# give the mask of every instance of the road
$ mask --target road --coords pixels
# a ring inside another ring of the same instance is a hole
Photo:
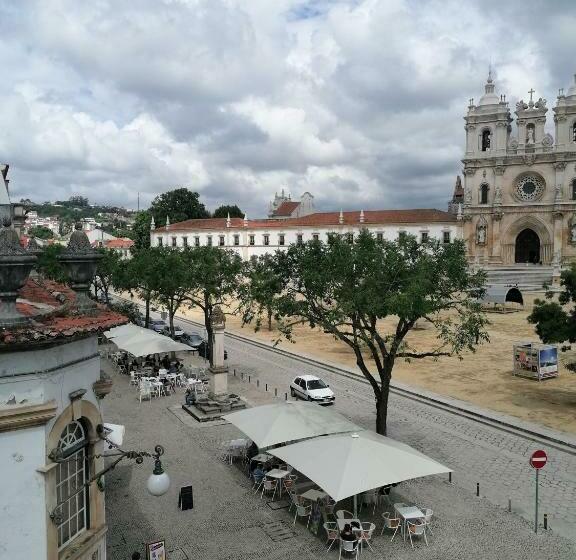
[[[549,528],[576,541],[576,454],[539,444],[524,436],[511,433],[397,394],[391,394],[389,408],[388,436],[406,443],[454,469],[453,483],[475,494],[478,483],[480,495],[506,509],[510,500],[514,512],[533,522],[534,516],[535,473],[529,464],[529,457],[536,448],[544,448],[550,460],[540,474],[540,514],[547,514]],[[261,388],[268,384],[271,391],[275,386],[282,399],[292,378],[298,374],[310,374],[323,378],[337,394],[335,409],[358,424],[373,430],[375,419],[374,398],[370,387],[359,380],[332,373],[311,363],[307,363],[228,336],[225,344],[229,355],[228,366],[251,376],[252,384],[259,378]],[[178,320],[178,324],[186,331],[202,331],[186,321]]]

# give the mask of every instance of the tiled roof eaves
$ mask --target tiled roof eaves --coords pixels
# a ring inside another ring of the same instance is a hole
[[[323,213],[317,213],[297,218],[289,218],[281,221],[271,219],[249,220],[247,226],[244,226],[243,220],[238,218],[231,220],[230,226],[226,228],[226,219],[189,220],[170,225],[168,230],[164,227],[157,228],[154,232],[167,233],[183,231],[208,230],[218,231],[268,228],[273,229],[287,229],[300,226],[319,227],[337,227],[391,225],[437,223],[452,223],[457,221],[456,216],[447,212],[433,209],[420,209],[418,210],[366,211],[363,224],[359,220],[359,212],[344,212],[344,223],[339,223],[339,212]]]

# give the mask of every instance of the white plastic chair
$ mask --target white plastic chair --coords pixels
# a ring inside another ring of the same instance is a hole
[[[360,541],[366,543],[372,552],[374,552],[371,546],[370,541],[372,537],[373,533],[376,528],[376,524],[369,522],[361,522],[361,530],[359,536]]]
[[[262,485],[261,500],[265,492],[273,492],[272,495],[272,502],[274,499],[275,495],[278,485],[278,479],[266,478],[266,476],[262,482]]]
[[[139,399],[141,404],[143,398],[147,398],[151,403],[152,394],[150,381],[143,381],[140,383],[139,392]]]
[[[323,525],[327,538],[326,544],[330,543],[327,549],[328,553],[335,542],[339,540],[339,532],[338,528],[337,523],[333,522],[325,522]]]
[[[339,519],[354,519],[354,515],[353,513],[346,510],[340,510],[336,511],[336,517]]]
[[[390,518],[390,512],[384,512],[382,515],[384,522],[383,529],[382,527],[381,536],[386,529],[395,531],[390,541],[394,541],[393,540],[401,526],[401,518]]]
[[[426,530],[430,531],[430,533],[434,533],[433,532],[431,528],[431,521],[433,514],[433,510],[428,508],[424,509],[423,508],[424,515],[425,513],[423,520],[426,526]]]
[[[306,506],[298,504],[296,507],[296,511],[293,524],[294,526],[297,518],[298,517],[308,517],[308,519],[306,527],[308,528],[309,523],[312,510],[312,506],[310,505],[306,505]]]
[[[342,551],[346,554],[350,554],[350,553],[354,554],[355,558],[358,559],[358,554],[359,542],[358,540],[352,541],[342,540],[341,538],[340,543],[340,547],[339,560],[342,556]]]
[[[426,526],[425,522],[414,523],[408,520],[407,521],[407,531],[410,538],[411,545],[414,549],[413,540],[412,542],[413,537],[421,537],[423,536],[427,546],[428,545],[427,541],[426,532]]]

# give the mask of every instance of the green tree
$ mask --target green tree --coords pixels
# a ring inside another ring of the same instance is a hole
[[[207,333],[208,353],[212,364],[212,336],[213,332],[211,322],[214,309],[217,305],[226,306],[237,292],[238,287],[242,281],[243,264],[239,255],[233,251],[225,250],[217,247],[207,246],[189,248],[188,271],[191,281],[187,296],[188,304],[192,307],[197,307],[201,309],[204,315],[204,325]]]
[[[562,290],[557,296],[557,301],[555,301],[556,294],[550,291],[546,293],[545,300],[536,299],[532,313],[527,318],[530,323],[535,325],[535,331],[544,343],[560,343],[565,341],[576,342],[576,286],[576,263],[572,263],[569,269],[562,271],[560,285]]]
[[[217,218],[227,218],[229,214],[231,218],[244,218],[244,212],[236,205],[222,205],[213,211],[212,217]]]
[[[149,248],[136,250],[132,258],[123,262],[116,270],[113,279],[113,284],[117,289],[128,292],[132,295],[136,294],[139,298],[143,300],[145,305],[145,312],[144,325],[147,329],[150,319],[150,304],[152,297],[152,290],[156,283],[157,272],[157,257],[156,252]]]
[[[133,236],[132,238],[135,243],[134,247],[135,251],[146,249],[150,247],[150,229],[152,214],[148,211],[141,211],[136,214],[132,230]]]
[[[40,275],[60,283],[67,283],[67,274],[63,266],[59,260],[60,256],[65,249],[64,245],[55,244],[45,246],[39,255],[37,260],[36,269]]]
[[[307,324],[332,335],[353,350],[358,367],[373,389],[376,408],[376,432],[386,435],[389,389],[396,360],[460,355],[466,350],[474,351],[476,344],[489,339],[486,330],[487,320],[476,298],[483,292],[484,273],[471,273],[467,265],[464,243],[460,241],[449,244],[442,244],[434,240],[421,245],[413,236],[403,236],[396,241],[379,241],[367,231],[362,231],[351,244],[348,239],[334,234],[327,243],[312,241],[301,246],[293,245],[285,252],[277,252],[271,262],[271,273],[283,279],[284,291],[270,302],[275,314],[279,317],[280,335],[292,340],[293,327],[298,324]],[[419,319],[425,321],[436,331],[437,343],[433,347],[417,349],[411,346],[405,339]]]
[[[44,226],[33,226],[28,229],[28,235],[32,237],[36,237],[36,238],[45,240],[49,239],[53,239],[54,235],[53,231],[51,229]]]
[[[138,305],[132,302],[128,301],[116,301],[112,303],[109,303],[109,307],[113,310],[127,317],[132,323],[136,323],[140,317],[140,313]]]
[[[124,262],[116,251],[109,249],[101,248],[97,250],[105,256],[98,262],[97,270],[93,278],[92,283],[96,297],[98,296],[98,292],[101,292],[104,297],[106,304],[109,304],[109,294],[110,290],[114,285],[114,281],[117,276],[118,268],[123,266]]]
[[[151,248],[150,251],[154,257],[154,273],[151,285],[152,299],[164,307],[168,314],[168,322],[171,334],[174,335],[174,317],[178,310],[189,298],[189,291],[193,288],[192,265],[192,250],[188,249],[183,250],[168,248]]]
[[[165,225],[167,216],[172,224],[189,219],[201,219],[211,217],[204,206],[199,200],[199,194],[186,188],[179,188],[174,190],[163,193],[159,195],[153,200],[149,210],[153,216],[157,227]]]
[[[268,331],[272,331],[272,321],[274,314],[274,301],[284,290],[284,276],[276,272],[274,264],[276,258],[270,254],[264,254],[257,258],[252,258],[245,266],[245,281],[238,287],[240,304],[239,309],[242,315],[243,323],[245,324],[254,322],[256,331],[261,328],[263,315],[266,317]]]

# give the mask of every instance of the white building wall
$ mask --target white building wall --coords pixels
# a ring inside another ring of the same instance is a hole
[[[100,363],[96,335],[89,338],[42,349],[0,354],[0,402],[7,402],[13,395],[17,404],[4,406],[16,406],[20,403],[37,404],[55,401],[58,406],[55,417],[43,426],[0,433],[0,464],[5,483],[0,491],[0,559],[25,560],[46,558],[47,535],[46,526],[47,507],[44,486],[45,477],[36,470],[45,467],[47,453],[46,442],[52,427],[64,410],[71,404],[69,393],[82,389],[86,391],[82,398],[92,403],[101,411],[101,401],[97,400],[91,385],[100,378]],[[105,559],[105,537],[94,546],[101,548],[100,559]]]
[[[313,240],[314,233],[318,235],[321,241],[326,241],[329,234],[334,233],[344,234],[351,233],[356,235],[360,232],[361,226],[339,225],[337,226],[305,227],[269,228],[232,228],[221,230],[203,230],[152,232],[151,241],[153,246],[158,246],[158,240],[162,238],[162,247],[185,247],[184,238],[187,238],[187,244],[191,247],[196,245],[203,246],[208,245],[210,239],[213,246],[222,246],[236,251],[246,260],[253,256],[257,256],[283,249],[298,242],[298,235],[302,235],[302,242]],[[373,224],[367,224],[363,227],[375,235],[382,234],[385,240],[396,240],[402,231],[421,239],[423,231],[427,233],[429,238],[442,240],[445,231],[449,231],[451,241],[462,237],[461,223],[444,223],[398,224],[377,225]],[[234,239],[237,234],[240,244],[234,245]],[[284,235],[284,245],[280,245],[280,235]],[[220,245],[220,236],[224,237],[224,245]],[[269,245],[265,244],[265,235],[268,235]],[[254,243],[251,242],[252,235]]]
[[[44,476],[35,470],[45,464],[45,436],[44,425],[31,428],[0,433],[0,462],[3,481],[0,493],[0,558],[14,560],[43,559],[47,557],[46,516]]]

